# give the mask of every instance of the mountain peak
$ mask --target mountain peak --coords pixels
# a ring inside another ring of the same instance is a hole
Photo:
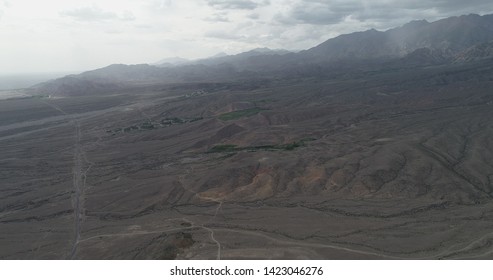
[[[184,58],[178,57],[170,57],[168,58],[163,59],[153,64],[156,65],[180,65],[189,62],[189,60]]]
[[[262,47],[264,48],[256,48],[251,50],[251,51],[260,52],[268,52],[272,51],[272,50],[266,47]]]
[[[291,52],[283,49],[272,49],[265,47],[262,48],[256,48],[246,52],[242,53],[241,53],[238,55],[245,54],[253,54],[251,53],[260,54],[284,54],[289,53]]]
[[[405,28],[417,28],[425,26],[431,24],[428,21],[423,19],[424,20],[414,20],[410,22],[403,25],[402,27]]]
[[[399,27],[382,32],[374,29],[343,35],[330,39],[315,47],[304,52],[306,56],[316,60],[334,61],[340,60],[396,58],[401,58],[419,49],[424,49],[414,54],[421,58],[427,53],[425,49],[442,51],[430,53],[433,58],[439,53],[455,56],[462,51],[475,45],[493,40],[493,15],[481,16],[474,14],[464,16],[442,19],[431,23],[425,20],[416,20]]]
[[[216,54],[208,58],[218,58],[228,56],[228,54],[224,52],[220,52]]]

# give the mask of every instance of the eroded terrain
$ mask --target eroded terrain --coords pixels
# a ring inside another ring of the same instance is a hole
[[[98,96],[59,98],[27,98],[0,101],[0,259],[355,259],[416,259],[493,258],[493,167],[492,163],[493,109],[492,81],[459,81],[442,84],[410,82],[405,74],[383,73],[364,78],[324,80],[273,81],[249,88],[221,84],[145,87]]]

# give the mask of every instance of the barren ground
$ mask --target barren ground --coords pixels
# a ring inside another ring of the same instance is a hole
[[[219,84],[203,89],[203,85],[177,87],[151,86],[100,96],[0,100],[0,258],[7,259],[378,259],[493,259],[493,149],[493,107],[492,82],[455,82],[450,84],[417,86],[399,74],[385,73],[365,79],[276,81],[249,89]]]

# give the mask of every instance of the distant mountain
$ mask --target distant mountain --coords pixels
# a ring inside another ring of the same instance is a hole
[[[257,57],[276,56],[284,55],[291,53],[290,51],[281,49],[275,49],[275,50],[267,48],[257,48],[252,50],[234,55],[216,56],[209,58],[195,61],[194,64],[214,65],[225,64],[230,64],[242,68],[255,61]]]
[[[127,86],[188,82],[222,82],[235,80],[262,79],[268,77],[280,78],[317,77],[343,77],[349,75],[359,75],[358,72],[373,71],[380,69],[391,69],[452,63],[463,63],[479,60],[493,56],[493,15],[468,15],[443,19],[435,22],[413,21],[400,27],[384,31],[371,30],[338,36],[310,49],[296,53],[283,50],[276,50],[261,48],[234,55],[217,55],[210,58],[187,62],[183,59],[175,58],[159,61],[169,64],[151,65],[114,65],[73,76],[69,76],[38,85],[35,89],[38,93],[65,95],[105,92]]]
[[[313,60],[335,61],[340,60],[377,59],[389,59],[403,57],[419,49],[439,50],[442,54],[455,55],[475,45],[493,40],[493,15],[481,16],[473,14],[467,16],[453,17],[430,23],[426,21],[413,21],[400,27],[383,32],[372,29],[367,31],[343,35],[329,40],[315,47],[300,53],[306,58]]]
[[[159,61],[155,63],[153,63],[153,65],[164,66],[173,66],[182,65],[187,63],[191,61],[189,60],[184,58],[178,57],[173,57],[169,58],[166,58]]]
[[[35,86],[36,91],[41,94],[58,96],[67,95],[78,95],[90,93],[97,93],[114,90],[132,84],[155,82],[160,80],[159,68],[145,64],[135,65],[114,64],[103,68],[85,72],[78,75],[70,75],[43,83]]]
[[[228,54],[224,52],[219,52],[221,53],[218,53],[210,57],[209,58],[209,59],[214,58],[218,58],[228,56]]]
[[[453,55],[450,51],[446,50],[425,48],[419,48],[408,54],[398,61],[404,65],[433,65],[446,63],[450,61],[453,57]]]
[[[229,55],[223,52],[221,52],[211,57],[203,59],[193,60],[189,60],[177,57],[163,59],[153,65],[161,67],[167,67],[187,65],[212,65],[229,64],[237,66],[242,66],[242,64],[249,63],[249,59],[253,57],[275,55],[282,55],[287,54],[292,52],[282,49],[257,48],[246,52],[241,53],[234,55]]]
[[[277,49],[261,48],[257,48],[250,51],[243,53],[245,55],[256,55],[260,54],[277,55],[282,55],[287,54],[292,52],[284,49]]]
[[[134,65],[115,64],[106,67],[90,71],[77,75],[72,75],[52,80],[36,85],[32,89],[36,94],[59,96],[71,96],[93,94],[111,93],[123,88],[168,84],[174,83],[205,82],[227,82],[235,80],[245,80],[258,78],[260,77],[257,73],[236,70],[227,65],[216,66],[194,65],[187,65],[172,67],[161,67],[153,65],[144,64]]]
[[[479,44],[469,48],[464,51],[460,53],[456,56],[457,62],[461,62],[472,61],[484,58],[493,57],[493,41],[490,41],[490,42]]]

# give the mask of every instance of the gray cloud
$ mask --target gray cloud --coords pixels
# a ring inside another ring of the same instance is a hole
[[[301,0],[296,2],[283,13],[279,13],[274,16],[274,20],[281,24],[334,25],[343,22],[347,17],[363,22],[370,22],[379,23],[386,22],[391,24],[397,19],[419,19],[427,17],[431,20],[449,16],[481,11],[489,12],[493,11],[490,0],[472,0],[468,1],[458,0],[421,0],[411,1],[389,0],[335,0],[331,1],[313,0]]]
[[[348,2],[346,1],[334,4],[310,1],[306,1],[305,3],[301,3],[295,6],[287,16],[278,15],[278,20],[285,23],[299,23],[320,25],[335,24],[341,22],[345,18],[361,8],[361,3],[355,2]]]
[[[247,15],[247,18],[254,20],[258,20],[260,17],[260,15],[255,13]]]
[[[2,1],[0,5],[0,20],[1,20],[4,14],[6,9],[10,7],[10,3],[7,1]]]
[[[493,11],[490,0],[471,0],[467,1],[457,0],[405,1],[392,0],[391,2],[381,1],[374,1],[370,4],[366,5],[364,9],[352,12],[355,18],[362,21],[377,21],[382,22],[399,18],[407,20],[408,19],[418,19],[427,18],[430,20],[434,20],[440,18],[452,16],[456,16],[464,14],[473,13],[489,12]]]
[[[120,20],[127,21],[132,21],[136,19],[136,18],[132,12],[130,11],[124,11],[122,15],[120,16],[119,17]]]
[[[247,0],[207,0],[208,5],[217,9],[223,10],[234,9],[247,10],[251,10],[256,9],[259,5],[259,3],[253,1]]]
[[[105,11],[96,6],[92,6],[90,7],[84,7],[78,8],[71,10],[61,11],[60,15],[70,17],[78,21],[100,21],[117,20],[130,21],[135,20],[134,15],[129,11],[125,11],[121,16],[113,12]]]
[[[212,16],[204,18],[205,21],[214,22],[230,22],[230,21],[226,13],[216,13],[212,15]]]
[[[309,0],[305,0],[303,1],[298,1],[287,10],[287,12],[277,14],[274,18],[276,21],[282,24],[299,24],[322,25],[333,25],[342,22],[347,16],[353,16],[366,9],[368,5],[363,0],[338,0],[327,2],[329,1]]]
[[[205,37],[210,38],[225,40],[234,40],[245,39],[244,37],[234,33],[234,32],[218,30],[213,30],[206,32],[204,35]]]
[[[484,7],[491,6],[491,1],[487,0],[471,0],[467,1],[459,0],[435,0],[423,1],[425,0],[417,1],[399,1],[393,0],[388,6],[396,8],[416,10],[434,9],[440,13],[445,13],[454,12],[454,14],[465,9],[470,9],[477,10],[478,7]],[[379,7],[385,6],[385,2],[379,3]]]

